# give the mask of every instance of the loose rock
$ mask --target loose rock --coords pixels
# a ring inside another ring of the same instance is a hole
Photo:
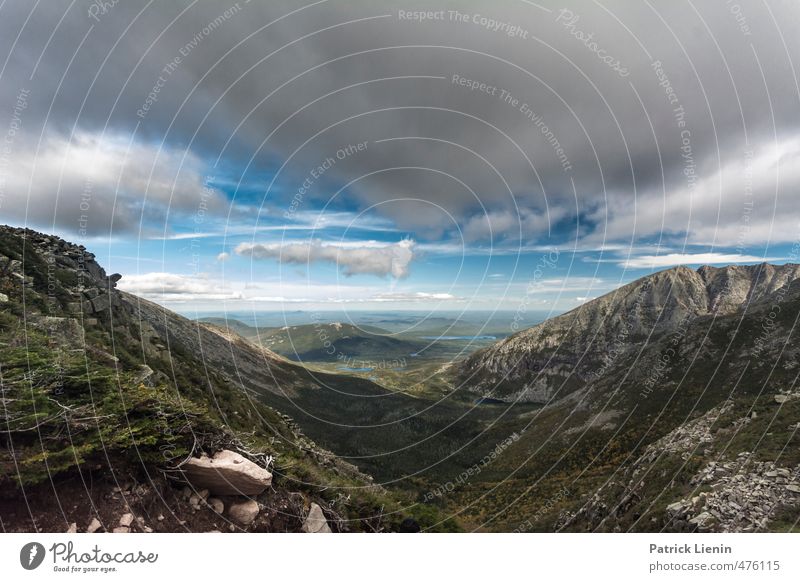
[[[242,525],[249,525],[255,520],[259,513],[259,507],[257,502],[253,500],[249,500],[244,502],[231,505],[229,512],[231,518],[235,521]]]
[[[306,533],[332,533],[332,531],[327,523],[327,522],[321,508],[318,504],[312,503],[307,517],[302,527],[302,531]]]
[[[224,504],[220,499],[216,498],[209,498],[207,502],[208,506],[214,511],[218,514],[222,514],[225,508]]]

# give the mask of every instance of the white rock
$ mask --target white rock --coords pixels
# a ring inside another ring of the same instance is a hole
[[[77,533],[77,524],[74,522],[70,524],[68,530],[65,532],[68,533]]]
[[[240,454],[227,450],[219,451],[213,458],[205,456],[200,458],[192,458],[183,465],[182,469],[187,480],[197,488],[207,489],[215,495],[257,495],[261,493],[271,484],[272,476],[270,472],[245,458]]]
[[[112,533],[130,533],[130,528],[128,527],[117,527],[112,530]]]
[[[88,526],[86,532],[89,533],[94,533],[103,527],[101,523],[97,518],[93,518],[89,525]]]
[[[332,533],[332,531],[328,525],[321,508],[318,504],[312,503],[307,517],[302,527],[302,531],[306,533]]]
[[[229,512],[231,518],[242,525],[249,525],[255,520],[258,515],[259,511],[258,503],[252,499],[244,502],[231,505]]]
[[[133,514],[129,513],[126,513],[121,517],[119,521],[119,525],[123,527],[130,527],[133,522],[134,518]]]

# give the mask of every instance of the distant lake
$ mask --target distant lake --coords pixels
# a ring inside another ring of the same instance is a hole
[[[370,367],[365,367],[357,368],[344,366],[340,366],[336,368],[341,371],[354,372],[369,372],[374,370],[374,368]]]
[[[505,404],[505,401],[493,398],[487,397],[482,397],[475,400],[474,403],[478,405],[501,404]]]

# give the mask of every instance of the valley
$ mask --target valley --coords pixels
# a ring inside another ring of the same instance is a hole
[[[433,318],[416,312],[405,313],[359,312],[351,312],[349,322],[338,321],[339,312],[313,312],[238,314],[198,316],[197,320],[237,334],[309,369],[327,373],[343,374],[373,381],[389,390],[408,393],[433,395],[447,393],[452,387],[439,372],[442,368],[508,335],[514,312],[444,312]],[[546,314],[531,314],[531,321],[543,320]]]
[[[263,507],[295,495],[321,506],[338,531],[395,530],[408,518],[428,531],[780,531],[794,527],[800,496],[798,349],[795,336],[800,309],[800,266],[767,264],[693,270],[683,267],[657,272],[569,312],[513,334],[506,333],[508,314],[445,315],[433,322],[412,314],[365,313],[345,323],[303,313],[262,314],[263,322],[209,313],[194,321],[120,289],[83,248],[33,231],[5,228],[0,233],[3,401],[1,500],[12,501],[21,489],[40,492],[122,469],[127,479],[174,492],[175,462],[234,447],[256,462],[270,456],[279,495],[261,500]],[[301,519],[256,522],[261,528],[300,528]],[[213,527],[190,509],[186,527]]]

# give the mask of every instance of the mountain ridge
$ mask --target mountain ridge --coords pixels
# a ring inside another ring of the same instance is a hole
[[[591,379],[591,368],[597,368],[606,355],[633,348],[637,342],[650,341],[666,333],[674,332],[691,321],[706,315],[727,315],[735,313],[743,307],[766,297],[800,278],[800,264],[771,265],[763,263],[750,266],[735,265],[726,267],[703,266],[695,270],[680,266],[655,273],[636,280],[561,315],[507,337],[491,346],[473,353],[457,370],[458,381],[474,388],[501,385],[498,394],[510,399],[518,398],[541,402],[549,399],[554,380],[545,378],[536,385],[513,383],[535,371],[552,374],[556,365],[565,366],[584,383]],[[587,336],[592,338],[590,342],[583,341]]]

